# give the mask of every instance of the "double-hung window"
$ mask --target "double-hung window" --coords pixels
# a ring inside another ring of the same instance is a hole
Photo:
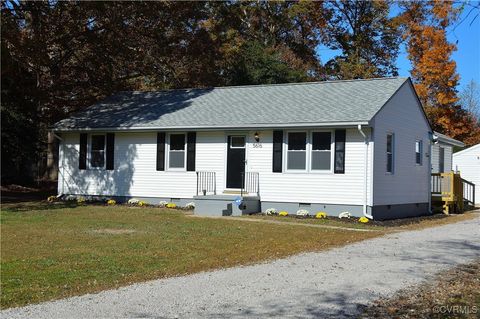
[[[306,170],[307,150],[307,136],[306,132],[288,132],[287,163],[287,170]]]
[[[313,132],[312,135],[311,163],[311,170],[331,170],[331,161],[332,157],[331,153],[332,143],[332,132]]]
[[[185,134],[170,134],[169,137],[168,161],[168,168],[171,169],[178,170],[185,169],[186,157],[186,151]]]
[[[91,167],[100,168],[104,167],[105,165],[105,135],[92,135],[91,138],[90,164]]]
[[[423,147],[423,141],[421,140],[417,140],[415,144],[415,160],[417,165],[422,165],[423,157],[422,159]]]
[[[389,133],[387,134],[386,147],[386,162],[387,160],[386,171],[388,173],[393,173],[394,167],[394,135],[393,133]]]

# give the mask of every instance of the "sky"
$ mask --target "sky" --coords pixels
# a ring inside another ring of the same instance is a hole
[[[450,27],[447,32],[447,37],[450,42],[455,43],[458,41],[457,46],[457,51],[453,53],[452,57],[457,62],[457,71],[460,76],[460,80],[458,90],[461,91],[472,79],[480,84],[480,15],[474,19],[476,12],[469,13],[470,9],[467,7],[462,13],[457,23],[456,28]],[[402,47],[396,64],[399,69],[399,76],[409,77],[410,73],[411,65],[404,47]],[[332,57],[338,54],[341,51],[328,49],[322,46],[317,50],[322,62],[326,62]]]

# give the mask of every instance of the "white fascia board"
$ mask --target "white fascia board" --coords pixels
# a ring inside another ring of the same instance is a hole
[[[359,125],[369,125],[368,120],[363,122],[335,122],[313,123],[297,123],[275,124],[257,124],[247,125],[225,126],[185,126],[163,127],[121,127],[99,128],[83,128],[61,129],[51,129],[55,132],[74,132],[107,131],[121,131],[119,132],[128,131],[134,131],[138,132],[145,131],[167,131],[190,130],[206,130],[211,131],[218,130],[259,129],[282,128],[306,128],[329,127],[350,127],[355,128]]]

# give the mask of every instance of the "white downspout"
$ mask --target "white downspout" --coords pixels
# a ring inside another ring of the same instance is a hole
[[[359,133],[363,136],[365,145],[364,170],[364,187],[363,192],[364,190],[363,208],[363,212],[364,216],[370,219],[373,219],[373,216],[367,212],[368,194],[367,196],[368,178],[368,159],[369,143],[369,139],[365,133],[362,129],[362,125],[359,124],[357,128],[358,128]]]
[[[429,148],[428,165],[429,163],[428,170],[428,206],[429,214],[433,214],[432,209],[432,161],[433,145],[437,143],[436,138],[432,131],[431,140],[429,137]]]

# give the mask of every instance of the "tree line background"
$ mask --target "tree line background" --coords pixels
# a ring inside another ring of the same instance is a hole
[[[58,1],[32,2],[16,1],[1,1],[1,127],[2,183],[27,183],[39,178],[48,178],[53,168],[53,137],[46,134],[52,124],[119,90],[148,90],[347,79],[397,76],[396,59],[403,44],[412,64],[411,76],[433,128],[470,145],[480,142],[478,85],[471,83],[461,95],[457,90],[459,78],[452,55],[457,46],[447,41],[447,29],[458,23],[461,10],[477,10],[478,5],[445,1],[413,1],[403,2],[381,1],[263,2],[228,1],[224,2],[64,2]],[[323,59],[318,46],[340,51],[339,55],[327,60]]]

